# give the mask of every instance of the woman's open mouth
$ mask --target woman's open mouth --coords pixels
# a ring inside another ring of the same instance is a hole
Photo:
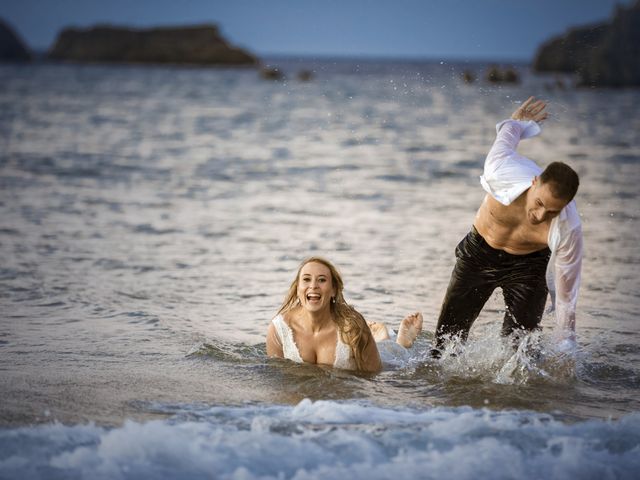
[[[313,293],[309,293],[311,294],[307,294],[306,298],[309,303],[319,303],[321,298],[321,295]]]

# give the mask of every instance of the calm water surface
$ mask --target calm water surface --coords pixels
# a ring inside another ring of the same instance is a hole
[[[300,64],[282,62],[289,79],[279,82],[261,81],[255,71],[51,65],[0,67],[0,425],[0,478],[312,478],[350,474],[356,478],[390,478],[402,467],[407,475],[509,478],[541,477],[628,478],[640,467],[640,254],[638,226],[640,187],[640,92],[632,90],[551,90],[524,70],[521,85],[500,87],[461,83],[462,66],[449,64],[385,64],[325,61],[313,65],[315,80],[304,83],[294,79]],[[498,291],[486,306],[463,354],[436,362],[426,356],[454,259],[453,248],[469,229],[483,194],[478,179],[497,124],[531,93],[549,100],[551,116],[541,137],[521,142],[520,151],[543,165],[555,160],[568,161],[582,177],[578,201],[587,246],[577,323],[580,351],[573,361],[553,355],[550,348],[551,316],[543,319],[544,330],[515,352],[505,347],[498,334],[503,305]],[[396,326],[407,312],[422,310],[426,326],[407,363],[372,377],[265,358],[264,334],[301,260],[308,255],[324,255],[341,267],[348,299],[369,319]]]

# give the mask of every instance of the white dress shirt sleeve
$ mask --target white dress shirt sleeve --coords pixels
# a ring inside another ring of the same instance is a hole
[[[483,175],[479,178],[485,191],[498,201],[504,205],[509,205],[524,191],[531,186],[532,179],[542,171],[533,161],[519,154],[516,150],[520,140],[538,135],[541,131],[541,127],[534,121],[519,121],[508,119],[496,124],[497,135],[495,141],[485,160]]]
[[[556,333],[560,344],[565,343],[575,346],[575,325],[576,307],[580,282],[583,247],[583,241],[580,218],[573,200],[551,224],[548,243],[552,252],[547,271],[547,282],[552,301],[552,309],[555,309]],[[480,179],[483,189],[503,205],[509,205],[531,186],[533,178],[541,174],[542,169],[533,161],[517,152],[519,141],[542,133],[540,125],[534,121],[520,121],[508,119],[496,124],[497,137],[485,160],[484,171]]]
[[[555,296],[556,337],[560,340],[569,340],[575,342],[575,330],[576,308],[581,277],[581,270],[583,254],[583,238],[581,226],[578,225],[571,230],[564,233],[558,243],[557,247],[550,260],[553,264],[553,284],[550,289],[553,298]]]

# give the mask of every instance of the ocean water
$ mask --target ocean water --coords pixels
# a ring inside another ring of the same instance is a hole
[[[637,221],[640,210],[640,91],[551,89],[554,79],[534,76],[521,66],[522,83],[511,86],[461,82],[463,68],[482,73],[483,64],[270,60],[287,74],[283,81],[265,81],[254,71],[158,67],[50,65],[0,66],[0,478],[273,478],[277,479],[418,477],[423,478],[635,478],[640,468],[640,246]],[[454,259],[453,249],[469,228],[483,195],[478,179],[497,124],[531,94],[549,100],[550,117],[541,136],[521,143],[520,151],[543,164],[559,159],[573,165],[582,178],[577,200],[587,246],[577,320],[579,351],[571,359],[555,352],[550,341],[551,316],[514,351],[498,336],[504,307],[498,292],[490,299],[463,349],[438,361],[426,357]],[[403,316],[418,309],[425,315],[424,331],[406,358],[377,375],[365,375],[265,358],[264,335],[303,257],[320,254],[335,262],[344,276],[347,299],[368,318],[396,327]],[[312,82],[297,81],[295,73],[305,67],[315,71]]]

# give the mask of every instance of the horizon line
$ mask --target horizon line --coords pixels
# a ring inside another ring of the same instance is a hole
[[[358,54],[324,53],[297,53],[275,52],[256,53],[257,58],[279,58],[309,60],[323,60],[327,61],[338,60],[346,61],[357,60],[371,62],[379,61],[384,62],[395,61],[399,61],[403,63],[426,63],[439,62],[474,63],[521,64],[532,64],[533,58],[519,58],[479,56],[480,57],[468,57],[460,55],[443,55],[439,56],[434,54],[427,55],[399,54],[376,54],[362,53]]]
[[[504,65],[529,65],[533,62],[533,58],[513,58],[496,56],[494,57],[485,56],[471,57],[459,55],[444,55],[428,54],[421,55],[415,54],[385,54],[363,53],[318,53],[308,52],[304,53],[282,52],[250,52],[261,61],[267,59],[280,59],[306,61],[360,61],[368,63],[380,62],[383,63],[395,62],[404,63],[433,63],[437,62],[454,63],[480,63]],[[50,47],[45,48],[31,48],[31,51],[39,57],[46,57]]]

